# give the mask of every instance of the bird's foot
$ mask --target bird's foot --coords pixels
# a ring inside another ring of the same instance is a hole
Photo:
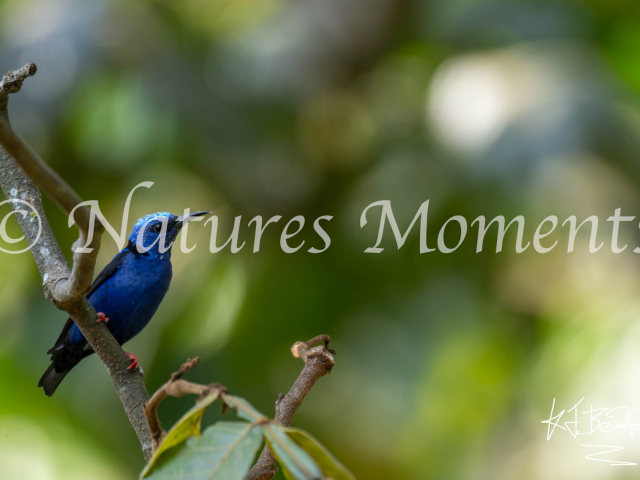
[[[134,369],[140,369],[139,363],[136,355],[125,352],[125,353],[129,358],[131,362],[131,363],[127,368],[128,372]]]
[[[109,318],[102,312],[98,312],[97,315],[96,323],[103,323],[107,324],[109,320]]]

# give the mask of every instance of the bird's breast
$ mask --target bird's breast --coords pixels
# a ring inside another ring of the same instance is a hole
[[[149,265],[139,264],[134,267],[120,272],[104,284],[90,297],[89,301],[98,312],[103,312],[110,319],[107,325],[110,331],[120,343],[124,343],[140,332],[150,321],[163,299],[169,287],[172,274],[171,269],[161,265]]]

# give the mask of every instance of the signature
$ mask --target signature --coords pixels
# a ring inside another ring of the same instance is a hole
[[[562,410],[556,413],[555,400],[554,397],[549,418],[540,422],[547,425],[547,442],[551,439],[557,428],[568,433],[576,439],[580,436],[592,435],[596,433],[612,433],[616,431],[625,431],[632,440],[635,434],[640,433],[640,408],[633,408],[626,406],[596,408],[592,406],[587,410],[585,405],[579,413],[579,407],[585,398],[584,396],[568,410]],[[585,455],[586,460],[605,462],[613,466],[623,466],[638,465],[638,463],[607,459],[606,455],[624,450],[623,446],[582,444],[582,446],[592,449],[598,449],[598,451]]]

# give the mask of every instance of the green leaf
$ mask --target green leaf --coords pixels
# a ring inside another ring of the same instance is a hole
[[[282,426],[271,423],[267,424],[263,424],[262,427],[266,440],[275,457],[280,464],[286,478],[290,480],[320,480],[324,478],[321,470],[311,456],[288,436],[285,430]]]
[[[181,443],[191,436],[199,436],[201,431],[201,422],[205,409],[218,398],[218,391],[216,390],[204,398],[182,416],[170,430],[156,450],[141,474],[141,478],[147,476],[151,469],[163,453]]]
[[[316,439],[302,429],[284,427],[284,430],[290,438],[291,438],[307,452],[311,455],[321,469],[325,477],[329,477],[335,480],[355,480],[354,475],[343,465]]]
[[[262,443],[262,434],[260,428],[253,424],[242,422],[219,422],[213,426],[206,429],[200,438],[191,438],[179,448],[172,450],[176,454],[164,456],[154,467],[148,478],[154,480],[174,480],[186,478],[190,480],[243,480],[249,470]]]
[[[223,399],[229,406],[237,411],[237,415],[242,418],[251,422],[259,422],[268,421],[267,417],[258,411],[247,401],[243,398],[228,394],[226,394]]]

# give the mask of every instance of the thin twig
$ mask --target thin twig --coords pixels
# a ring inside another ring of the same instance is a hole
[[[152,443],[142,406],[149,399],[141,372],[127,372],[130,361],[118,343],[104,325],[95,323],[96,313],[85,297],[92,281],[100,241],[101,225],[96,222],[93,238],[90,246],[94,250],[90,253],[74,252],[73,267],[71,271],[48,222],[42,204],[41,195],[36,185],[37,182],[67,215],[81,201],[79,196],[49,167],[23,143],[10,127],[8,112],[8,95],[19,91],[24,80],[36,72],[35,64],[29,63],[20,69],[7,73],[0,84],[0,186],[8,200],[28,244],[42,278],[45,297],[57,307],[69,314],[109,372],[118,396],[141,443],[144,456],[148,459],[151,455]],[[85,243],[91,227],[89,210],[83,207],[77,209],[75,217],[80,231],[79,242]],[[33,209],[32,213],[27,210],[22,202],[27,202]]]
[[[334,358],[335,352],[328,350],[330,339],[327,335],[322,335],[305,342],[296,342],[291,349],[294,357],[304,359],[305,367],[287,395],[283,397],[281,393],[276,403],[276,411],[275,422],[284,426],[290,426],[293,416],[302,403],[304,399],[318,379],[330,373],[335,363]],[[246,476],[244,480],[268,480],[274,477],[278,470],[274,456],[269,448],[265,446],[258,460]],[[315,344],[323,342],[322,346],[312,348]]]
[[[143,409],[152,440],[152,449],[154,452],[166,434],[162,427],[157,413],[157,409],[159,405],[167,396],[180,397],[190,394],[202,395],[208,387],[185,381],[181,379],[183,375],[193,370],[200,362],[200,358],[196,357],[193,359],[189,359],[184,363],[178,371],[173,373],[169,381],[162,385],[143,406]]]
[[[187,373],[193,370],[199,365],[200,361],[200,357],[196,357],[192,359],[189,359],[184,363],[178,371],[173,373],[171,377],[171,382],[179,379]]]

